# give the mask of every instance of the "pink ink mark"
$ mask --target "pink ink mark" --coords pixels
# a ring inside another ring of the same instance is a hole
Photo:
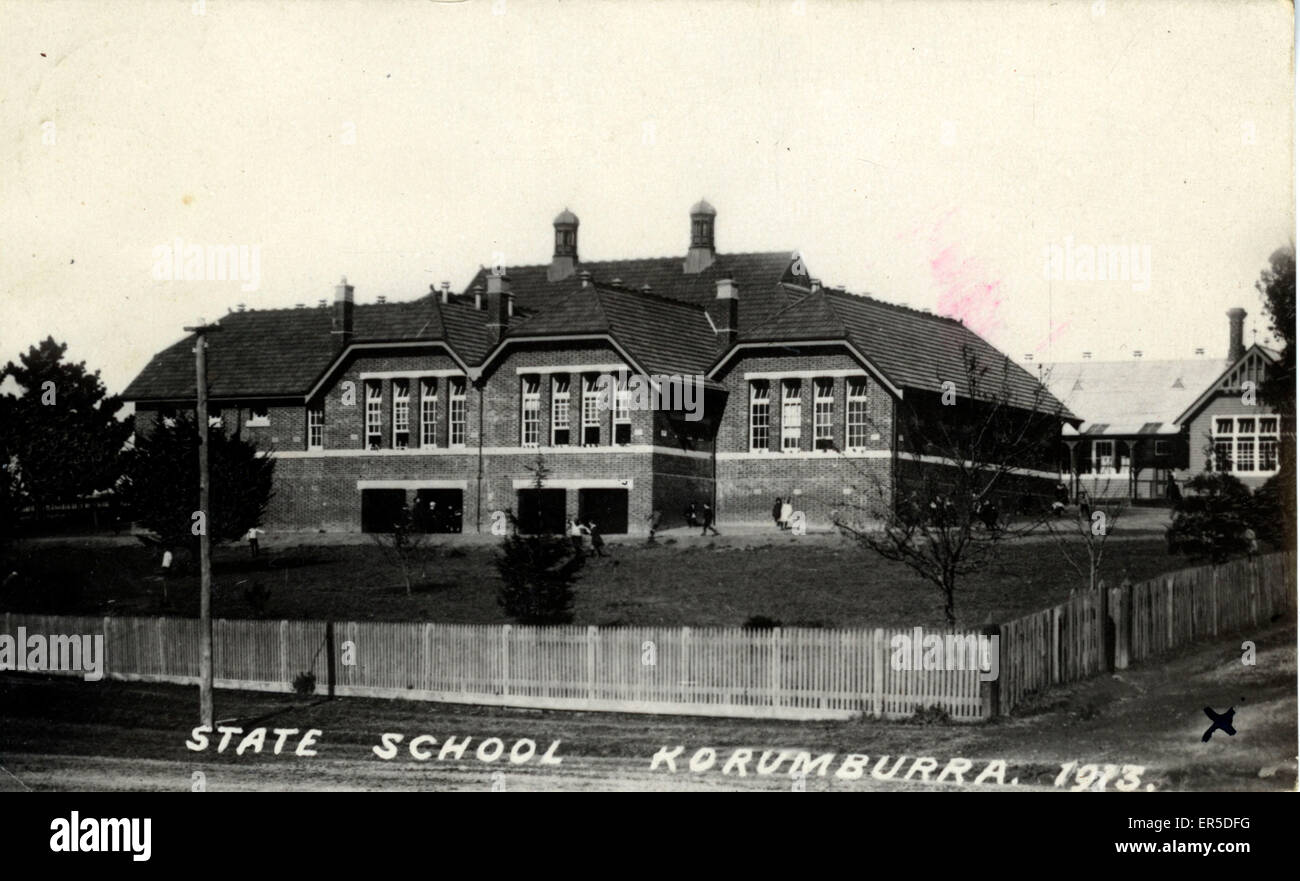
[[[997,312],[1003,301],[1000,295],[1001,281],[988,281],[986,271],[980,263],[972,258],[960,256],[955,246],[946,246],[930,262],[932,277],[940,288],[937,301],[937,314],[959,320],[975,333],[986,338],[995,334],[1004,325]]]
[[[1060,336],[1070,326],[1070,322],[1066,321],[1055,325],[1049,333],[1047,337],[1035,347],[1034,352],[1036,353],[1040,352],[1048,346]]]

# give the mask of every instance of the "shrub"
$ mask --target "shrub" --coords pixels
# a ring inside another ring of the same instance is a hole
[[[507,536],[502,542],[496,565],[502,581],[498,594],[498,603],[507,614],[521,624],[561,624],[570,622],[573,616],[574,584],[585,559],[584,555],[574,553],[572,545],[566,537],[550,535],[520,535],[516,533]]]
[[[1195,560],[1207,560],[1218,563],[1245,551],[1249,545],[1244,533],[1248,526],[1251,507],[1251,496],[1247,487],[1235,476],[1220,472],[1203,472],[1191,480],[1181,500],[1176,504],[1173,522],[1167,530],[1167,537],[1171,551],[1180,551]]]
[[[296,694],[303,695],[309,695],[314,694],[316,685],[316,677],[314,673],[309,671],[298,673],[293,682],[293,687]]]

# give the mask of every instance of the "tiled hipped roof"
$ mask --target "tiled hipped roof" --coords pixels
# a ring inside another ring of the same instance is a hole
[[[957,321],[841,291],[810,290],[807,274],[795,275],[790,252],[720,255],[700,273],[686,273],[681,257],[578,263],[577,272],[591,274],[549,282],[546,265],[507,268],[516,310],[501,345],[526,339],[607,336],[647,373],[705,374],[725,353],[717,331],[726,315],[717,295],[717,280],[730,276],[738,291],[739,344],[844,341],[897,387],[939,391],[944,380],[953,379],[960,393],[966,392],[963,348],[999,372],[1008,364],[1011,390],[1017,403],[1031,404],[1037,380]],[[232,313],[220,319],[222,331],[209,337],[208,364],[211,396],[218,399],[261,397],[303,398],[336,363],[345,347],[341,334],[332,333],[333,308],[264,310]],[[433,293],[412,301],[356,306],[351,344],[425,342],[447,346],[462,363],[472,368],[485,364],[497,346],[487,331],[488,312],[475,308],[473,289],[487,286],[487,271],[482,269],[462,292],[444,303]],[[129,400],[192,400],[194,396],[193,337],[187,337],[156,355],[123,394]]]

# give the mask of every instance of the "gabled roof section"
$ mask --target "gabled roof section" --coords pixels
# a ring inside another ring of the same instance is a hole
[[[333,309],[328,308],[259,310],[226,314],[218,322],[222,330],[208,336],[207,366],[210,396],[217,399],[304,397],[346,349],[341,335],[332,333]],[[485,335],[486,314],[461,304],[440,304],[436,298],[426,297],[406,302],[355,306],[353,333],[347,344],[420,342],[443,343],[465,362],[486,355],[489,341]],[[193,400],[195,396],[194,335],[190,335],[158,353],[122,393],[125,400]]]
[[[799,297],[755,327],[747,327],[742,323],[739,338],[741,342],[848,339],[848,332],[844,323],[836,311],[831,306],[824,291],[800,293],[796,290],[790,292]]]
[[[1253,382],[1254,389],[1257,393],[1265,379],[1267,367],[1278,360],[1281,354],[1255,343],[1236,361],[1230,364],[1206,385],[1201,387],[1201,393],[1177,416],[1176,421],[1181,423],[1189,420],[1218,393],[1241,394],[1244,390],[1243,382]],[[1223,362],[1212,362],[1218,364]]]
[[[577,266],[577,272],[590,271],[594,282],[639,291],[648,283],[654,295],[706,308],[716,299],[717,279],[730,276],[739,288],[740,327],[759,323],[797,298],[782,282],[807,285],[808,279],[806,267],[800,275],[795,274],[793,252],[755,252],[717,255],[714,263],[700,273],[685,273],[681,256],[602,261],[582,261]],[[548,264],[507,267],[516,304],[521,311],[537,312],[551,309],[556,298],[571,293],[579,281],[577,275],[555,282],[548,281]],[[481,268],[456,301],[471,301],[474,286],[486,286],[489,269]]]
[[[1203,359],[1057,362],[1043,365],[1044,379],[1050,390],[1085,421],[1079,430],[1084,434],[1177,434],[1181,413],[1223,369],[1223,360]]]
[[[715,348],[716,334],[710,326],[704,308],[661,296],[609,285],[595,283],[556,297],[549,307],[509,327],[501,346],[523,339],[596,335],[608,336],[636,362],[636,366],[651,374],[702,374],[712,360]]]

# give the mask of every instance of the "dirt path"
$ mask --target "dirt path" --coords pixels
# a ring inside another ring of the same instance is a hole
[[[1119,766],[1140,766],[1128,788],[1144,790],[1285,790],[1296,788],[1296,660],[1294,624],[1282,622],[1264,632],[1219,640],[1135,669],[1051,692],[1024,714],[982,725],[924,725],[875,722],[806,723],[513,710],[381,700],[306,701],[270,694],[218,692],[218,715],[246,732],[256,727],[321,729],[313,758],[294,756],[298,735],[290,737],[281,755],[273,755],[274,732],[262,752],[235,756],[239,735],[219,754],[215,737],[203,753],[185,748],[196,710],[194,689],[140,684],[54,681],[8,675],[0,678],[0,790],[189,790],[200,771],[207,790],[523,790],[765,789],[782,790],[960,789],[983,788],[1051,790],[1064,762],[1115,766],[1120,783]],[[1202,744],[1206,704],[1221,712],[1235,705],[1235,737],[1218,733]],[[502,755],[490,764],[475,757],[485,738],[501,738]],[[384,732],[403,734],[390,761],[374,754]],[[473,738],[461,757],[437,755],[448,738]],[[868,756],[857,778],[842,777],[849,752]],[[662,748],[678,748],[675,773],[664,761],[651,770],[652,757]],[[407,745],[416,735],[428,735],[416,748],[433,750],[428,761],[413,760]],[[1256,665],[1243,665],[1241,642],[1248,637],[1256,642]],[[808,752],[806,777],[790,776],[799,751]],[[533,741],[537,750],[522,763],[510,763],[510,749],[525,757],[530,747],[519,740]],[[554,740],[557,764],[538,763]],[[764,750],[768,774],[757,773]]]

